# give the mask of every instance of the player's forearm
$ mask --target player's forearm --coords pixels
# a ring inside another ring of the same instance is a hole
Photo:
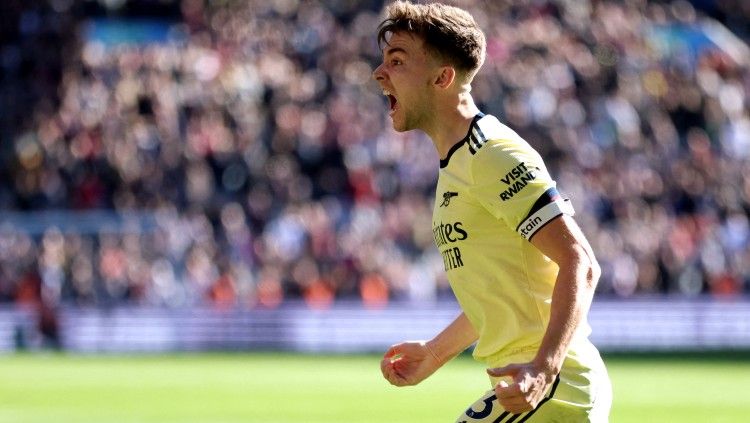
[[[471,345],[478,339],[478,335],[468,319],[463,312],[457,318],[435,337],[431,340],[427,342],[427,345],[436,356],[441,363],[445,363],[462,352]]]
[[[571,342],[579,326],[585,319],[591,304],[600,272],[598,264],[590,251],[582,251],[579,255],[572,257],[569,262],[561,263],[552,298],[550,320],[540,348],[534,361],[539,366],[544,369],[551,375],[559,373]]]

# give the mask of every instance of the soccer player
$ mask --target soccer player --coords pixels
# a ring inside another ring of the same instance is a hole
[[[439,4],[414,4],[398,1],[386,8],[387,17],[379,26],[378,41],[383,51],[383,61],[372,74],[389,100],[393,126],[397,131],[422,130],[430,137],[441,158],[432,223],[435,242],[442,255],[447,276],[463,312],[432,340],[397,343],[386,352],[380,366],[384,377],[394,386],[416,385],[475,342],[474,357],[487,364],[492,387],[460,416],[455,422],[606,422],[611,404],[611,388],[607,372],[596,348],[587,340],[590,330],[586,318],[600,273],[593,251],[573,217],[571,202],[560,195],[539,154],[513,130],[477,108],[470,93],[472,80],[485,57],[485,37],[471,15],[462,9]]]

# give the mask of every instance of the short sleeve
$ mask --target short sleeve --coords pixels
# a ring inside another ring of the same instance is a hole
[[[556,188],[556,183],[550,176],[539,154],[522,140],[492,140],[475,154],[471,163],[472,186],[471,193],[490,213],[524,238],[529,239],[542,227],[561,214],[573,215],[574,211],[568,200],[561,197]]]

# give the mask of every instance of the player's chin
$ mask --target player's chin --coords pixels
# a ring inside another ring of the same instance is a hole
[[[393,129],[397,132],[404,132],[408,130],[403,119],[401,119],[398,115],[396,111],[391,111],[389,114]]]
[[[393,119],[392,122],[393,129],[397,132],[406,132],[410,130],[412,128],[410,128],[402,122],[395,119]]]

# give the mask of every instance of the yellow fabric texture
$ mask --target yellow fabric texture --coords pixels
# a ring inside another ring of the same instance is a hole
[[[434,207],[432,225],[435,242],[442,256],[449,281],[462,309],[480,336],[473,353],[475,358],[492,366],[502,365],[515,356],[532,353],[538,349],[549,320],[551,295],[558,270],[557,266],[517,232],[518,225],[528,216],[532,207],[545,192],[556,187],[539,154],[517,134],[489,114],[475,120],[466,140],[450,154],[446,163],[441,163]],[[571,354],[579,356],[588,348],[588,325],[584,323],[571,347]]]

